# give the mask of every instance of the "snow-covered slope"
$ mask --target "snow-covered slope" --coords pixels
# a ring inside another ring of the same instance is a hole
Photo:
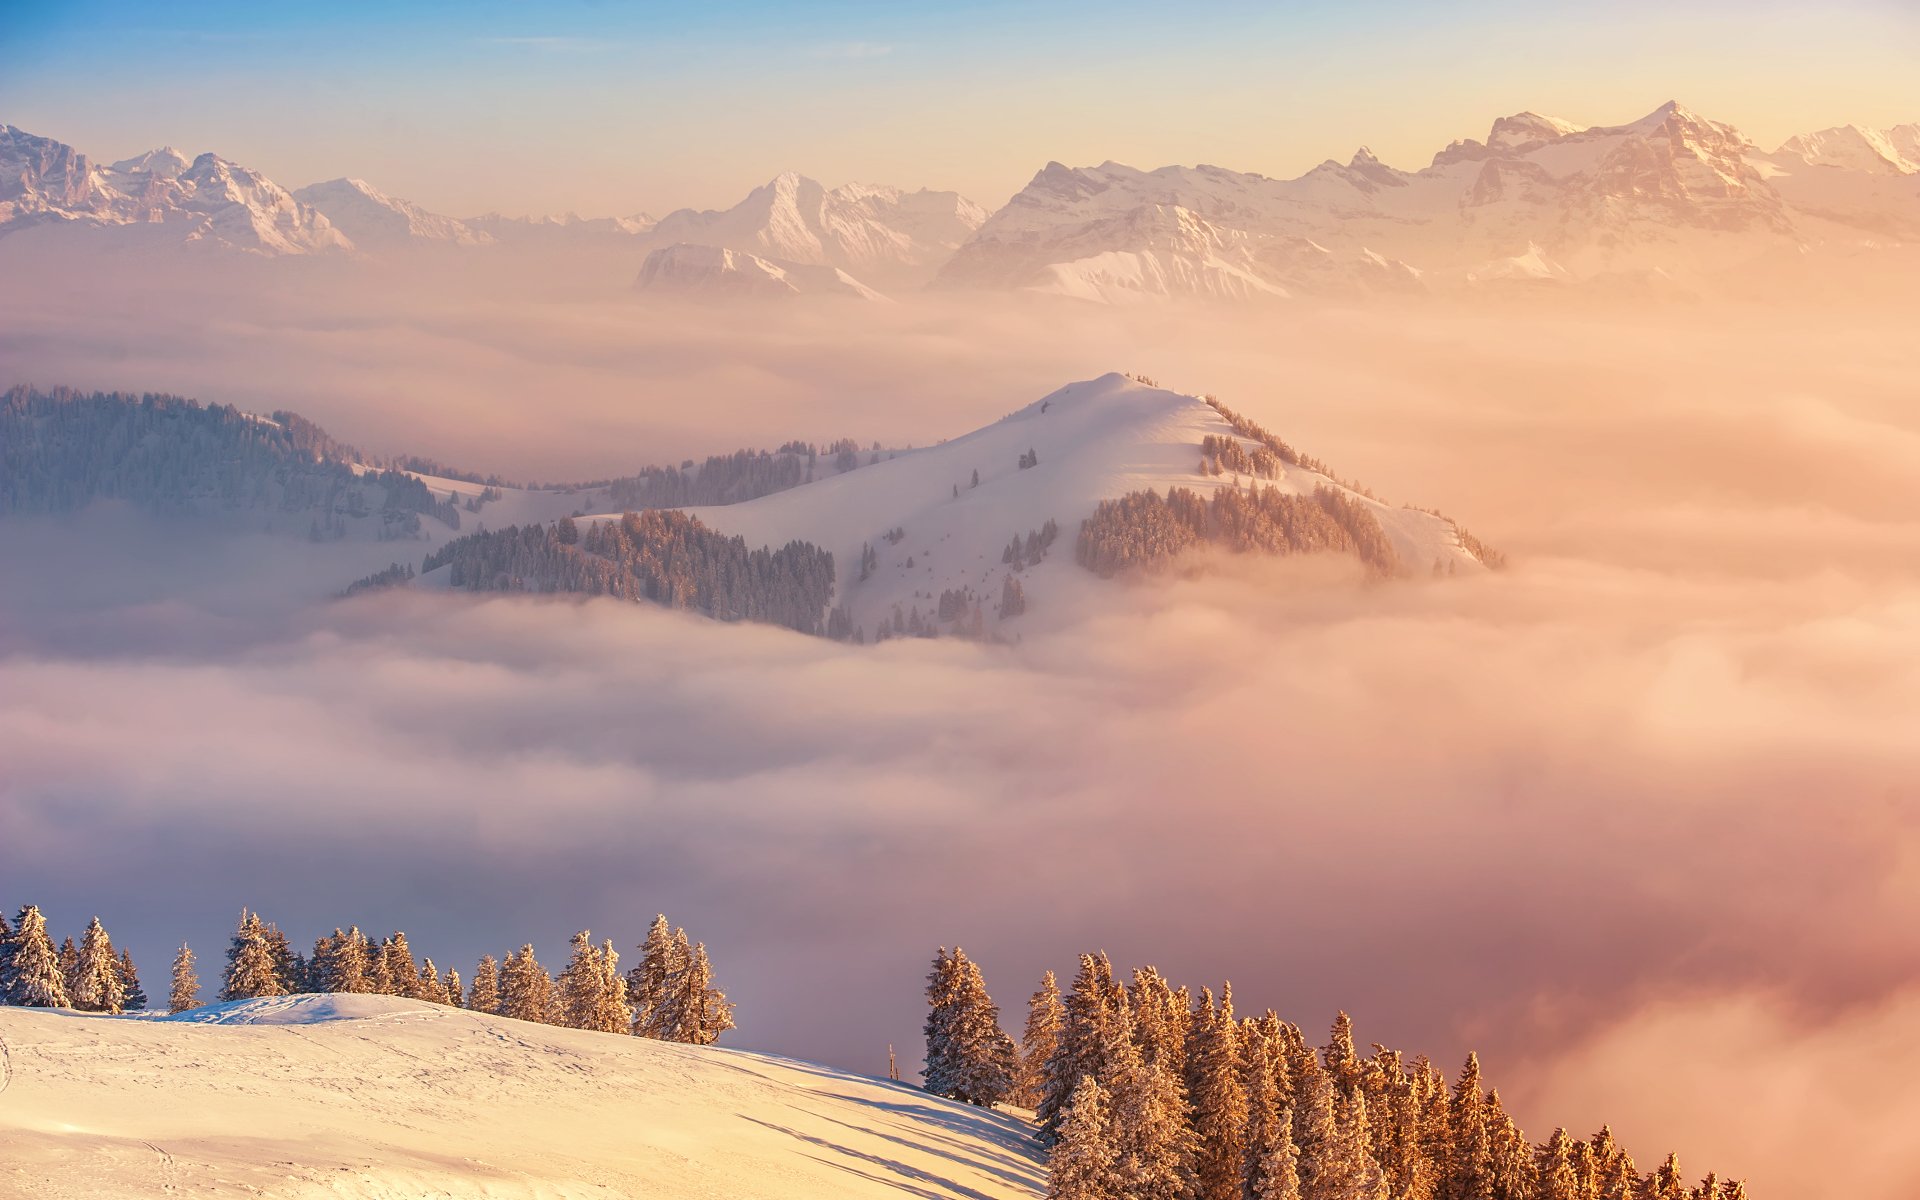
[[[888,284],[923,280],[980,226],[986,213],[956,193],[856,185],[830,189],[790,171],[775,178],[730,209],[699,211],[684,209],[667,215],[651,232],[655,245],[694,244],[738,250],[779,262],[836,267],[860,279]]]
[[[756,297],[782,298],[809,295],[832,295],[868,300],[884,300],[882,296],[836,267],[773,260],[743,251],[713,246],[678,243],[653,250],[644,261],[634,284],[636,290],[663,294],[717,298]]]
[[[354,243],[325,217],[262,174],[208,152],[189,162],[171,147],[150,151],[102,169],[65,144],[0,125],[0,234],[31,224],[63,222],[79,227],[126,227],[143,244],[213,247],[269,257],[350,253]]]
[[[1074,536],[1100,501],[1139,491],[1186,487],[1204,495],[1251,480],[1201,473],[1203,438],[1234,438],[1252,449],[1206,401],[1111,375],[1069,385],[982,429],[932,447],[901,452],[876,464],[742,504],[688,510],[714,528],[744,537],[750,545],[780,545],[797,537],[832,551],[837,562],[838,596],[855,624],[871,632],[898,609],[932,614],[942,591],[967,589],[982,602],[990,628],[1008,575],[1017,574],[1035,610],[1095,578],[1074,563]],[[1478,564],[1447,519],[1349,494],[1374,513],[1406,567],[1424,572],[1437,561],[1464,569]],[[1020,568],[1002,561],[1009,542],[1042,528],[1051,519],[1060,534],[1040,564]],[[1308,494],[1332,480],[1304,467],[1284,466],[1278,479],[1257,481],[1285,493]],[[859,577],[864,546],[877,552],[878,562],[865,580]],[[1019,461],[1031,451],[1038,463],[1023,469]]]
[[[0,1194],[46,1200],[100,1200],[215,1191],[289,1198],[350,1196],[367,1200],[416,1200],[420,1197],[654,1197],[677,1200],[922,1196],[1001,1200],[1039,1195],[1045,1178],[1028,1126],[1015,1118],[939,1100],[911,1087],[776,1057],[554,1028],[385,996],[302,996],[217,1005],[162,1020],[0,1007]]]
[[[1346,162],[1328,160],[1295,180],[1278,180],[1206,166],[1140,170],[1114,163],[1077,170],[1052,162],[960,248],[938,277],[945,286],[1030,289],[1108,301],[1142,295],[1197,295],[1236,299],[1462,284],[1508,276],[1511,266],[1533,256],[1559,267],[1548,275],[1569,280],[1652,275],[1699,278],[1760,256],[1791,251],[1820,234],[1817,213],[1797,213],[1750,142],[1732,128],[1671,103],[1625,125],[1588,127],[1531,112],[1496,120],[1485,140],[1456,140],[1419,171],[1396,170],[1362,149]],[[1882,140],[1890,147],[1901,144],[1891,130]]]
[[[1920,123],[1881,130],[1846,125],[1794,137],[1782,145],[1775,154],[1812,165],[1827,166],[1873,174],[1920,174]]]
[[[436,244],[466,246],[487,244],[494,240],[491,234],[473,228],[459,220],[426,211],[411,202],[387,195],[360,179],[344,178],[313,184],[292,193],[297,200],[316,209],[362,248],[391,248],[415,244]]]
[[[1891,242],[1920,242],[1920,122],[1877,130],[1848,125],[1791,138],[1773,153],[1750,153],[1750,162],[1799,215],[1810,232],[1825,241],[1877,249]]]

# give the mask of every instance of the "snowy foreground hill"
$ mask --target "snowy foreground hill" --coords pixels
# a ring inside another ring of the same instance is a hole
[[[1009,1198],[1039,1195],[1045,1174],[1028,1125],[1013,1117],[934,1098],[916,1088],[771,1056],[563,1029],[384,996],[304,995],[210,1006],[167,1018],[92,1016],[61,1010],[0,1008],[0,1194],[49,1200],[219,1193],[393,1200],[451,1196],[521,1197],[808,1198],[887,1196]]]

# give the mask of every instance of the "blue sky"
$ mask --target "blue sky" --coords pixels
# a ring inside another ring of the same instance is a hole
[[[593,3],[229,4],[42,3],[12,0],[0,12],[0,119],[110,159],[164,143],[192,153],[211,148],[293,186],[348,173],[453,214],[574,210],[595,214],[726,203],[782,169],[798,169],[832,184],[852,179],[957,188],[994,205],[1048,161],[1207,162],[1286,176],[1366,143],[1389,162],[1417,166],[1453,137],[1479,136],[1496,115],[1531,108],[1594,123],[1628,120],[1674,97],[1767,143],[1818,125],[1920,120],[1920,90],[1910,83],[1920,15],[1892,0],[1843,0],[1835,5],[1623,2],[1605,6],[1502,3],[1189,3],[709,4]]]

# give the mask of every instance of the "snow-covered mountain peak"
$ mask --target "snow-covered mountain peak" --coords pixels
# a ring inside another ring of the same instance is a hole
[[[478,245],[493,242],[492,235],[453,218],[428,211],[411,202],[388,195],[359,178],[341,178],[311,185],[292,193],[297,200],[320,211],[357,244],[367,248],[391,248],[418,243],[437,243],[455,245]]]
[[[191,165],[192,160],[171,146],[163,146],[135,156],[115,162],[108,169],[115,174],[124,175],[141,174],[160,179],[175,179]]]
[[[1794,137],[1782,144],[1775,155],[1798,160],[1810,165],[1833,167],[1875,175],[1908,175],[1920,173],[1920,125],[1909,125],[1880,130],[1848,124]]]
[[[644,261],[634,286],[639,291],[718,298],[745,297],[781,298],[798,296],[833,295],[873,301],[886,299],[836,267],[820,264],[806,264],[771,260],[745,251],[705,245],[678,243],[653,250]]]
[[[788,170],[753,191],[729,210],[679,210],[662,219],[650,234],[655,246],[690,245],[718,246],[781,263],[834,267],[856,277],[901,283],[921,283],[986,219],[984,211],[955,193],[858,184],[829,189],[805,175]]]
[[[1505,152],[1518,152],[1556,140],[1569,134],[1581,132],[1586,127],[1558,118],[1527,111],[1497,119],[1491,128],[1486,144],[1490,148]]]
[[[1074,535],[1102,502],[1144,492],[1184,488],[1203,498],[1255,484],[1289,496],[1313,496],[1318,488],[1333,488],[1368,510],[1401,563],[1424,572],[1437,561],[1464,569],[1478,564],[1450,521],[1418,510],[1392,507],[1346,488],[1300,459],[1267,458],[1267,474],[1253,474],[1243,457],[1269,449],[1207,400],[1113,372],[1064,386],[981,428],[930,447],[895,452],[869,465],[745,503],[689,510],[706,524],[758,546],[805,540],[833,552],[837,563],[838,599],[854,627],[872,633],[892,622],[895,610],[932,619],[943,594],[985,611],[988,629],[1014,618],[991,616],[1012,579],[1038,606],[1064,604],[1090,577],[1075,563]],[[1243,456],[1235,468],[1209,469],[1209,445],[1219,454],[1236,445]],[[1008,548],[1017,538],[1029,548],[1016,558]],[[1044,550],[1029,535],[1059,540]]]

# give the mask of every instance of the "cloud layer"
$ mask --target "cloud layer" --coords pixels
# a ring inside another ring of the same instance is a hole
[[[661,908],[707,941],[742,1010],[742,1042],[879,1071],[886,1044],[917,1045],[919,979],[933,945],[964,943],[1004,1004],[1016,1011],[1041,970],[1094,946],[1198,984],[1232,976],[1242,1008],[1272,1005],[1315,1032],[1345,1006],[1363,1036],[1455,1062],[1474,1045],[1533,1135],[1613,1121],[1644,1160],[1678,1148],[1691,1169],[1746,1175],[1770,1195],[1805,1194],[1813,1154],[1858,1139],[1846,1195],[1905,1196],[1920,1162],[1897,1132],[1920,1113],[1874,1084],[1920,1071],[1910,1018],[1920,971],[1920,746],[1920,601],[1914,351],[1861,326],[1791,314],[1598,319],[1307,314],[1287,329],[1068,314],[1041,339],[1005,317],[907,314],[858,332],[822,315],[662,326],[627,308],[403,311],[398,304],[337,335],[297,306],[247,325],[245,347],[204,367],[143,314],[116,324],[127,366],[103,364],[69,332],[32,332],[39,369],[135,376],[184,390],[283,395],[248,372],[278,353],[308,367],[296,406],[350,440],[390,439],[440,457],[524,445],[541,474],[595,473],[611,439],[636,462],[677,458],[701,426],[709,449],[812,431],[926,441],[994,418],[1069,376],[1130,365],[1225,398],[1391,496],[1437,503],[1517,558],[1506,576],[1370,587],[1325,564],[1224,561],[1196,577],[1062,590],[1016,647],[908,642],[863,649],[622,605],[388,595],[320,608],[273,597],[291,552],[273,538],[205,545],[126,513],[0,526],[0,560],[37,566],[0,584],[0,801],[7,809],[3,903],[37,900],[67,929],[97,910],[155,973],[183,934],[211,961],[240,903],[259,906],[302,941],[339,922],[405,927],[416,947],[460,965],[532,939],[554,960],[579,925],[632,942]],[[387,407],[365,384],[396,362],[412,374]],[[501,356],[481,368],[436,369],[485,339]]]

